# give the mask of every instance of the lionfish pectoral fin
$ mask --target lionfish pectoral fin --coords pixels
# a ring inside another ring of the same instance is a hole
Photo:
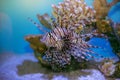
[[[89,43],[88,47],[91,48],[98,48],[100,49],[107,50],[103,47],[91,45]]]

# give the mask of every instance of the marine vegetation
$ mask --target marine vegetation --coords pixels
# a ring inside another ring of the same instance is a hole
[[[64,0],[64,1],[60,3],[57,5],[52,5],[53,10],[52,12],[53,16],[51,17],[48,15],[47,14],[41,15],[38,14],[37,16],[42,25],[46,26],[45,27],[50,29],[50,32],[43,30],[41,26],[35,22],[30,18],[28,19],[37,26],[40,30],[44,32],[44,33],[42,36],[41,34],[37,36],[31,35],[26,36],[25,39],[29,42],[31,47],[34,51],[37,58],[43,65],[47,65],[55,71],[60,71],[73,70],[77,68],[86,68],[87,66],[86,62],[91,61],[91,60],[94,61],[96,60],[95,56],[99,56],[100,58],[104,59],[104,57],[98,53],[92,51],[92,48],[100,48],[104,50],[104,48],[97,46],[89,44],[88,41],[93,37],[103,37],[108,38],[103,34],[104,32],[105,31],[98,28],[97,29],[98,24],[103,24],[103,27],[108,30],[104,33],[111,32],[111,28],[109,28],[108,22],[103,20],[102,22],[96,21],[96,11],[92,8],[87,6],[84,0]],[[97,22],[97,27],[96,25]]]

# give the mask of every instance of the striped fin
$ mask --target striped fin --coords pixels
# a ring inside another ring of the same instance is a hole
[[[105,48],[98,46],[96,46],[88,44],[89,48],[98,48],[103,50],[107,50]]]
[[[100,57],[103,58],[103,56],[98,54],[99,53],[96,53],[91,50],[86,50],[86,52],[90,53],[95,54],[95,55]]]
[[[29,17],[28,16],[28,20],[34,24],[35,26],[39,28],[39,30],[45,33],[48,31],[43,30],[41,26],[32,19]]]

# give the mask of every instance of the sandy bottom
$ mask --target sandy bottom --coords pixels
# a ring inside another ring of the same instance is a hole
[[[20,55],[12,54],[4,53],[6,54],[0,54],[0,80],[116,80],[114,79],[110,79],[106,78],[105,77],[100,71],[96,69],[92,69],[80,70],[69,72],[59,73],[55,73],[43,67],[39,64],[37,60],[32,53],[30,54],[24,54]],[[115,79],[117,80],[120,80],[120,79]]]

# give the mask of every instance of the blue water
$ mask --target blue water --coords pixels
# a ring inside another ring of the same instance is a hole
[[[32,51],[29,46],[29,43],[24,40],[24,36],[26,35],[33,34],[44,34],[38,30],[32,23],[27,20],[28,17],[30,17],[35,20],[35,21],[39,23],[39,21],[37,19],[36,14],[40,14],[49,13],[47,14],[51,15],[52,7],[51,9],[51,4],[58,4],[58,2],[62,2],[62,0],[30,0],[9,0],[11,1],[5,0],[1,0],[0,3],[0,50],[1,48],[0,53],[6,51],[11,51],[15,53],[21,53],[32,52]],[[112,21],[119,22],[120,22],[120,15],[119,17],[120,12],[119,7],[120,9],[120,4],[118,3],[117,5],[113,6],[108,15],[110,15],[108,16],[114,20]],[[97,45],[104,46],[104,43],[109,43],[101,39],[99,39],[99,43],[96,43]],[[85,0],[88,5],[91,6],[92,6],[93,0]],[[111,51],[107,51],[111,53],[112,51],[112,50],[110,46],[111,45],[107,45],[107,49]],[[107,0],[110,2],[111,2],[111,0]],[[110,54],[113,55],[115,55],[114,54]],[[94,40],[96,41],[95,38]]]
[[[24,36],[30,34],[41,34],[43,33],[39,31],[32,23],[27,20],[28,17],[30,17],[36,21],[37,23],[38,21],[36,15],[37,13],[42,14],[46,13],[51,14],[51,9],[52,11],[51,4],[56,4],[61,1],[63,0],[34,0],[36,1],[30,0],[10,0],[10,2],[7,0],[1,0],[0,3],[0,46],[1,52],[4,51],[12,51],[16,53],[22,53],[26,52],[26,46],[28,46],[28,43],[24,40]]]

